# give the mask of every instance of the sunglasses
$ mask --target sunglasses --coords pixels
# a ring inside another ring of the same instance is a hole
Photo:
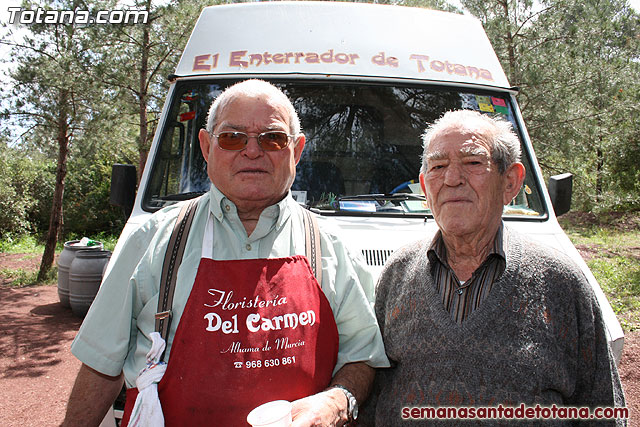
[[[262,150],[267,151],[276,151],[281,150],[287,147],[291,139],[295,135],[290,135],[283,131],[267,131],[256,135],[258,143]],[[218,145],[221,149],[229,151],[242,151],[246,146],[250,137],[247,133],[241,132],[228,131],[212,135],[218,139]]]

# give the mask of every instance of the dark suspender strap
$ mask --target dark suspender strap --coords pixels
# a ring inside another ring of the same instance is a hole
[[[171,308],[177,280],[177,270],[182,260],[189,230],[193,221],[199,198],[190,201],[182,207],[175,224],[168,244],[163,265],[156,318],[155,329],[167,342],[168,332],[170,327],[172,312]],[[320,238],[317,220],[311,212],[301,207],[303,214],[303,220],[305,232],[305,253],[310,262],[314,275],[320,285],[322,281],[322,271]]]
[[[321,286],[322,282],[322,271],[321,250],[319,228],[315,215],[301,206],[303,214],[303,220],[305,232],[305,252],[317,281]]]
[[[193,221],[199,198],[191,200],[182,207],[173,229],[165,255],[162,272],[157,312],[155,316],[155,331],[159,332],[166,343],[171,322],[172,311],[171,310],[177,279],[177,271],[183,256],[189,230]]]

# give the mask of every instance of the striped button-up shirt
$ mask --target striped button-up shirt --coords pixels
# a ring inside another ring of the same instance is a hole
[[[440,230],[436,234],[428,251],[428,255],[431,266],[431,271],[437,290],[441,296],[444,307],[451,315],[454,321],[460,324],[487,298],[493,285],[505,270],[506,260],[505,254],[503,249],[506,244],[504,241],[503,224],[501,224],[493,243],[492,249],[484,261],[473,273],[470,279],[462,283],[456,276],[447,261],[447,252]]]

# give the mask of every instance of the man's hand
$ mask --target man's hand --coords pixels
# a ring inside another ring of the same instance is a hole
[[[293,402],[292,414],[293,422],[292,427],[331,427],[344,425],[348,420],[347,410],[348,406],[347,398],[342,390],[333,388],[322,392]]]
[[[327,427],[342,426],[348,422],[348,401],[344,392],[338,388],[331,388],[320,393],[293,402],[292,415],[293,420],[292,427]],[[359,404],[363,403],[368,395],[375,376],[375,370],[361,361],[344,365],[335,375],[331,381],[331,385],[339,384],[351,391]]]

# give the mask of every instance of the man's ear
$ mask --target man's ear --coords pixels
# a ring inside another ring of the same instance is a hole
[[[427,200],[427,204],[429,204],[429,200],[427,191],[426,190],[425,180],[424,175],[425,174],[421,173],[419,175],[419,180],[422,191],[425,196]]]
[[[297,165],[301,157],[306,141],[305,135],[303,134],[298,134],[295,138],[296,144],[294,147],[294,157],[296,165]]]
[[[205,129],[201,129],[198,136],[199,138],[201,151],[204,158],[205,162],[208,162],[210,149],[211,149],[211,138],[209,134]]]
[[[503,199],[503,204],[506,205],[510,203],[517,195],[521,188],[526,174],[526,171],[522,163],[516,162],[511,165],[504,174],[505,183]]]

